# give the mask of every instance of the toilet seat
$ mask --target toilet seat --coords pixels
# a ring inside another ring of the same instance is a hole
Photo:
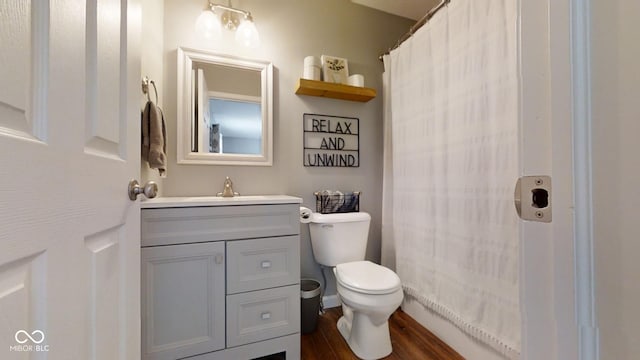
[[[400,279],[395,272],[387,268],[368,261],[357,261],[337,265],[335,269],[336,278],[339,283],[346,288],[356,292],[367,294],[387,294],[395,292],[401,288],[401,283]]]

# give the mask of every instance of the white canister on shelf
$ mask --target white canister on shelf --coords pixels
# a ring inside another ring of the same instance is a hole
[[[359,87],[364,87],[364,76],[360,74],[354,74],[348,77],[348,85]]]
[[[310,80],[321,80],[321,66],[320,59],[314,56],[308,56],[304,58],[304,65],[303,78]]]

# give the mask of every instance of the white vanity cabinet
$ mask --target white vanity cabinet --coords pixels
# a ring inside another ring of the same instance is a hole
[[[239,359],[253,359],[284,352],[287,359],[300,359],[300,312],[299,207],[301,199],[287,196],[236,197],[227,201],[212,197],[211,202],[173,198],[142,202],[141,222],[142,248],[142,358],[155,360],[192,359],[196,360]]]

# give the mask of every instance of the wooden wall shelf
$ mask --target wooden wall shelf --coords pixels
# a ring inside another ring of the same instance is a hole
[[[376,97],[376,90],[371,88],[350,86],[342,84],[332,83],[321,81],[309,80],[300,78],[297,83],[295,94],[330,98],[353,101],[366,102]]]

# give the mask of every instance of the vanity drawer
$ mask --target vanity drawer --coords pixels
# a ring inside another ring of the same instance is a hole
[[[216,206],[206,207],[142,209],[141,214],[142,247],[161,245],[168,245],[186,243],[193,243],[275,236],[298,235],[300,227],[299,220],[299,204],[279,204],[273,205]]]
[[[295,284],[299,282],[300,275],[299,256],[299,235],[292,236],[232,241],[227,242],[227,294],[232,294],[275,287]]]
[[[299,285],[269,289],[232,295],[227,295],[227,347],[232,347],[300,332],[300,289]]]

